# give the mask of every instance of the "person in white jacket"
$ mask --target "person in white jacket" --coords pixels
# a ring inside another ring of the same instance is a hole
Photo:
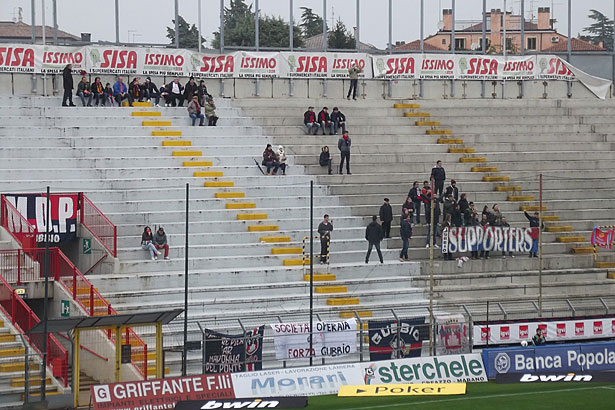
[[[281,145],[279,145],[276,152],[278,156],[279,160],[280,167],[282,171],[282,175],[285,175],[285,173],[287,166],[286,162],[287,160],[284,147]]]

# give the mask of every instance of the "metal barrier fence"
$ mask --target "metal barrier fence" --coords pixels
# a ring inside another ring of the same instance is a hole
[[[88,229],[93,236],[97,238],[100,243],[111,253],[113,257],[117,257],[117,228],[84,193],[80,193],[81,202],[80,211],[80,221],[83,226]]]

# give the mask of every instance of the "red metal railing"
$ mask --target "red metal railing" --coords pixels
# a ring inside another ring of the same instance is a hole
[[[5,228],[23,249],[32,249],[36,248],[36,227],[29,223],[29,222],[15,207],[10,201],[8,201],[5,195],[0,195],[0,225]]]
[[[38,317],[15,291],[4,278],[0,277],[0,307],[14,325],[20,329],[22,333],[26,333],[35,325],[40,322]],[[52,334],[48,334],[47,343],[48,351],[46,364],[52,368],[53,375],[61,381],[65,387],[68,386],[68,367],[69,365],[68,352]],[[26,335],[26,337],[39,354],[42,354],[44,337],[41,335]]]
[[[10,283],[20,285],[25,281],[32,281],[39,280],[43,275],[40,269],[40,263],[33,258],[37,256],[37,252],[32,251],[28,253],[24,252],[22,249],[0,250],[0,273],[5,280]]]
[[[117,228],[93,203],[84,193],[80,193],[81,200],[80,213],[80,223],[92,233],[114,257],[117,257]]]

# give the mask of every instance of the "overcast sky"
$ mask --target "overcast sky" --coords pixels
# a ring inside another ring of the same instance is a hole
[[[120,0],[120,41],[125,42],[167,43],[166,29],[174,15],[174,0]],[[58,0],[58,28],[77,35],[82,32],[92,33],[92,41],[104,40],[115,41],[114,0]],[[388,42],[388,0],[360,0],[361,18],[361,41],[371,43],[380,48],[385,48]],[[393,41],[411,41],[419,38],[419,10],[420,0],[393,0]],[[587,17],[590,9],[597,9],[613,19],[613,0],[572,0],[572,32],[574,37],[591,22]],[[567,34],[567,0],[525,0],[527,18],[532,8],[535,16],[537,7],[554,7],[554,17],[558,20],[556,28],[560,33]],[[330,23],[332,15],[343,20],[351,32],[356,23],[355,0],[327,0],[327,18]],[[217,31],[219,24],[219,0],[202,0],[202,19],[203,35],[209,43],[212,38],[212,32]],[[425,0],[425,35],[433,34],[441,17],[441,8],[451,8],[452,0]],[[0,20],[12,20],[19,7],[23,7],[24,22],[31,23],[31,0],[1,0]],[[456,20],[481,20],[482,0],[456,0]],[[289,0],[259,0],[261,13],[289,19]],[[197,4],[199,0],[179,0],[180,14],[190,23],[198,24]],[[323,0],[294,0],[294,17],[297,22],[300,17],[300,7],[309,7],[322,16]],[[520,13],[520,0],[507,0],[507,10]],[[487,0],[487,9],[504,8],[504,0]],[[51,25],[52,21],[51,0],[46,0],[46,24]],[[41,0],[36,0],[37,25],[41,20]],[[231,0],[226,0],[224,4],[229,5]],[[253,5],[254,0],[245,2]]]

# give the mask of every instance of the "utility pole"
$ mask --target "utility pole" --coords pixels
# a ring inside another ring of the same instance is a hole
[[[542,301],[543,297],[542,280],[542,264],[543,260],[542,245],[542,227],[543,215],[542,217],[543,209],[543,203],[542,198],[543,194],[542,185],[542,172],[539,176],[539,227],[538,225],[539,233],[539,246],[538,253],[539,275],[539,317],[542,317]]]
[[[435,231],[434,210],[436,198],[435,199],[434,181],[432,178],[431,182],[430,219],[430,223],[428,227],[430,240],[429,247],[429,270],[430,280],[429,303],[429,312],[430,316],[429,327],[429,346],[430,356],[434,355],[433,324],[434,326],[433,303],[434,281],[434,257]]]

